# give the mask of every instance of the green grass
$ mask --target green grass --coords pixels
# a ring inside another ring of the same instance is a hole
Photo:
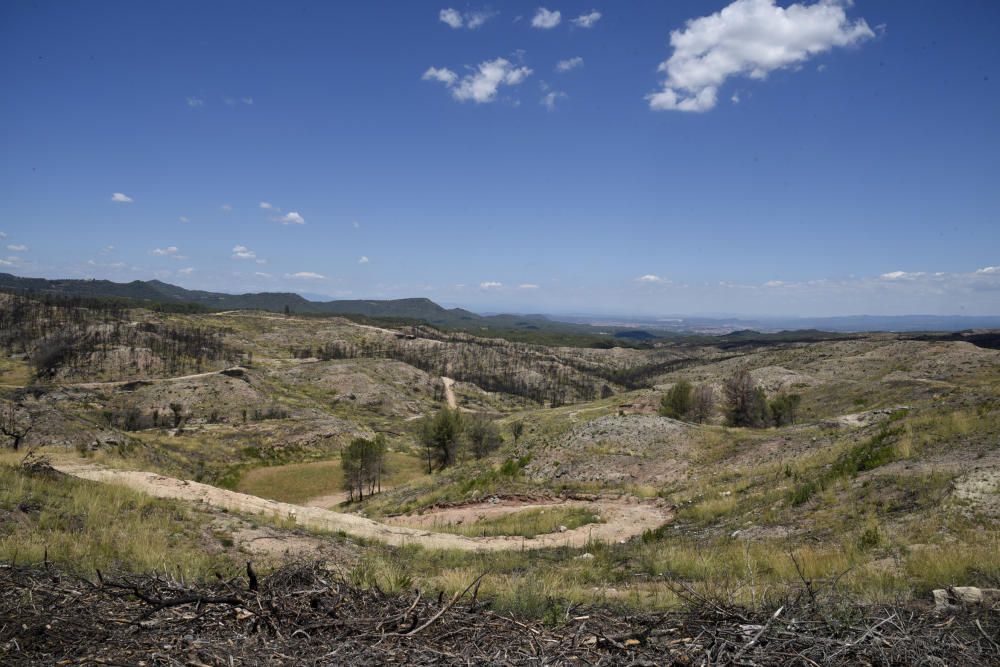
[[[7,462],[0,464],[0,562],[41,563],[47,555],[48,560],[72,571],[92,575],[95,569],[139,571],[166,570],[186,578],[204,578],[215,572],[229,571],[235,566],[222,549],[213,547],[206,538],[208,517],[192,510],[190,505],[175,501],[158,500],[120,486],[86,481],[63,476],[54,478],[26,474],[18,467]]]
[[[252,469],[242,476],[236,486],[237,491],[265,498],[296,504],[300,504],[312,498],[343,492],[343,477],[340,458],[330,460],[265,467]],[[383,479],[383,488],[398,486],[425,476],[424,462],[416,456],[396,452],[388,452],[386,461],[387,473]]]
[[[563,508],[553,507],[531,509],[469,523],[458,524],[454,523],[436,523],[432,526],[422,526],[437,532],[453,533],[472,537],[515,536],[528,538],[558,532],[562,526],[570,530],[586,525],[603,522],[599,515],[585,508],[577,507]]]

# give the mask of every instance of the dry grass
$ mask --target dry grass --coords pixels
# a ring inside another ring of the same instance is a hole
[[[120,486],[94,483],[61,476],[53,477],[26,474],[7,462],[0,464],[0,561],[40,564],[45,558],[75,571],[93,573],[95,568],[139,571],[168,570],[186,578],[201,578],[233,565],[221,550],[214,548],[206,538],[207,517],[200,515],[183,503],[158,500]]]
[[[436,522],[429,528],[436,532],[446,532],[474,537],[515,536],[530,538],[540,535],[558,532],[562,529],[571,530],[586,525],[603,522],[601,517],[593,511],[580,507],[554,507],[529,509],[497,517],[488,518],[470,523]]]
[[[343,489],[343,476],[340,458],[330,460],[250,469],[237,483],[236,490],[257,496],[290,503],[300,504],[313,498],[340,493]],[[383,480],[383,489],[414,481],[426,476],[423,462],[416,456],[390,451],[387,455],[387,472]]]

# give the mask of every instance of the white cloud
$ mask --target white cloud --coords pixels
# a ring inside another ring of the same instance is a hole
[[[602,14],[596,10],[592,10],[592,11],[571,20],[571,23],[575,26],[581,28],[591,28],[602,18]]]
[[[422,80],[435,80],[445,84],[447,86],[451,86],[458,80],[458,75],[454,72],[447,68],[439,68],[431,67],[426,70],[422,76]]]
[[[273,275],[265,272],[255,272],[254,275],[259,277],[266,278],[271,278],[272,276]]]
[[[119,192],[114,192],[111,198],[111,201],[119,203],[132,203],[134,200],[130,197],[124,194]]]
[[[274,207],[271,203],[263,201],[259,203],[259,208],[262,209],[268,210],[272,210],[275,208]]]
[[[439,20],[445,23],[450,27],[454,29],[459,29],[463,27],[464,22],[460,12],[451,8],[444,9],[441,9],[439,13]]]
[[[512,86],[520,84],[534,72],[528,67],[516,67],[505,58],[481,62],[474,70],[459,81],[455,73],[447,69],[429,68],[422,77],[425,80],[433,79],[441,82],[451,89],[452,95],[458,101],[473,101],[477,103],[493,102],[496,98],[499,87],[503,85]]]
[[[169,246],[165,248],[156,248],[150,252],[156,256],[167,256],[176,255],[179,251],[178,247],[174,246]]]
[[[559,91],[550,91],[542,96],[540,103],[548,110],[553,112],[556,108],[556,104],[559,99],[569,97],[566,93]]]
[[[1000,266],[988,266],[976,270],[976,274],[1000,274]]]
[[[220,210],[224,212],[228,213],[232,211],[232,206],[227,203],[220,206]]]
[[[754,79],[764,79],[770,72],[802,62],[815,55],[837,47],[847,46],[875,36],[863,18],[853,22],[847,19],[845,8],[850,0],[821,0],[811,5],[793,4],[787,7],[776,6],[775,0],[736,0],[717,13],[688,21],[684,30],[674,30],[669,37],[673,52],[657,69],[667,75],[662,90],[645,96],[653,110],[707,111],[715,106],[719,87],[731,76],[748,76]]]
[[[370,261],[368,257],[366,256],[361,256],[358,261],[359,264],[368,264]]]
[[[246,105],[253,105],[255,100],[251,97],[247,96],[248,97],[243,97],[241,98],[241,102]]]
[[[0,232],[0,239],[4,239],[7,238],[7,234],[3,232]]]
[[[314,272],[295,272],[297,273],[285,274],[286,278],[294,279],[309,280],[326,280],[325,276]]]
[[[730,98],[732,103],[735,104],[739,104],[741,100],[740,97],[738,93],[734,93]]]
[[[10,266],[14,265],[14,262],[8,260],[2,259],[0,259],[0,266]]]
[[[479,287],[484,290],[499,289],[503,287],[503,283],[496,281],[485,281],[480,283]]]
[[[186,102],[189,107],[196,108],[204,106],[204,100],[199,97],[187,97]]]
[[[543,7],[539,7],[531,22],[532,27],[542,29],[552,29],[559,25],[561,21],[561,11],[551,11]]]
[[[462,13],[452,8],[446,8],[439,11],[439,20],[454,29],[460,29],[464,27],[468,29],[475,29],[481,26],[497,14],[495,12],[485,9]]]
[[[281,217],[279,220],[282,224],[305,224],[305,220],[299,213],[292,211]]]
[[[232,258],[235,259],[248,260],[257,258],[255,252],[247,247],[242,245],[235,245],[232,250]]]
[[[635,281],[645,283],[661,283],[666,282],[663,278],[653,274],[647,274],[637,278]]]
[[[101,249],[101,253],[103,254],[107,254],[111,253],[115,250],[115,246],[113,245],[106,245]]]
[[[360,224],[358,221],[352,221],[352,225],[354,229],[359,229],[361,225]]]
[[[177,273],[183,275],[190,275],[196,270],[192,267],[188,267],[177,270]]]
[[[539,285],[530,283],[525,283],[518,285],[518,289],[527,290],[534,290],[539,289]]]
[[[494,17],[498,13],[487,10],[479,10],[472,12],[468,12],[465,14],[466,26],[469,29],[475,29],[481,26]]]
[[[10,244],[6,246],[8,250],[16,252],[23,252],[29,249],[26,245],[20,244]]]
[[[902,280],[910,280],[927,275],[923,272],[916,272],[895,271],[887,273],[881,274],[880,277],[883,280],[893,281]]]
[[[189,222],[189,218],[185,216],[181,216],[177,219],[182,223],[187,223]]]
[[[555,65],[555,71],[562,73],[567,72],[584,65],[584,59],[578,56],[560,61]]]
[[[780,287],[786,284],[780,280],[770,280],[766,282],[765,281],[764,286],[767,287]]]

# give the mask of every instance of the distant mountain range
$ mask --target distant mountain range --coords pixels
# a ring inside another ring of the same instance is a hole
[[[315,301],[292,292],[271,292],[232,294],[187,289],[157,280],[120,283],[104,280],[26,278],[0,272],[0,289],[69,296],[112,297],[150,303],[196,304],[215,310],[250,309],[283,312],[286,308],[297,314],[350,315],[423,321],[436,326],[470,331],[497,330],[585,335],[616,334],[619,339],[648,340],[657,337],[691,333],[727,334],[740,331],[769,332],[810,329],[829,332],[890,331],[901,332],[932,331],[951,331],[1000,328],[1000,316],[947,316],[925,315],[886,316],[853,316],[810,318],[757,318],[673,317],[669,318],[572,316],[552,317],[541,315],[482,315],[460,308],[447,309],[425,297],[387,300],[345,300]]]

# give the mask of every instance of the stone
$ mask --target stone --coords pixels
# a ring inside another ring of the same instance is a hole
[[[968,586],[950,587],[946,589],[935,589],[932,594],[936,609],[941,610],[951,606],[972,605],[992,606],[1000,602],[1000,589],[985,589]]]

